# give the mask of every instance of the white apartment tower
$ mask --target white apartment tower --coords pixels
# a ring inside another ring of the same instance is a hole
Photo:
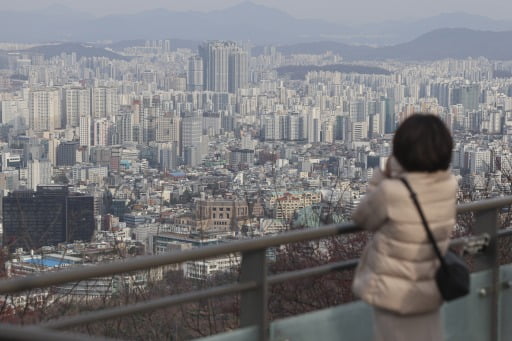
[[[306,119],[306,123],[307,139],[308,143],[317,143],[321,142],[321,121],[320,114],[317,109],[312,109],[310,113],[307,114]]]
[[[334,141],[334,125],[332,121],[323,121],[321,125],[321,139],[323,143],[333,143]]]
[[[165,171],[171,171],[178,166],[177,147],[176,143],[168,142],[170,143],[158,143],[158,161],[160,170]]]
[[[217,92],[228,92],[228,80],[229,56],[232,43],[224,42],[209,42],[199,47],[200,54],[203,60],[204,72],[204,81],[206,90]]]
[[[50,184],[52,175],[52,166],[50,160],[29,160],[27,166],[28,166],[27,179],[27,187],[33,190],[36,190],[38,185]]]
[[[248,81],[248,66],[249,60],[248,53],[240,47],[235,42],[217,41],[210,41],[199,46],[199,50],[200,56],[203,62],[203,82],[205,90],[217,92],[228,92],[235,93],[238,89],[247,87]]]
[[[366,122],[352,122],[352,141],[359,141],[366,140],[368,137],[368,123]]]
[[[51,135],[49,138],[48,143],[48,159],[53,167],[57,165],[57,149],[60,143],[60,140]]]
[[[90,116],[91,112],[90,90],[85,88],[68,88],[64,90],[63,98],[64,100],[64,113],[66,120],[66,127],[78,127],[80,123],[80,118],[83,116]]]
[[[47,88],[45,89],[31,90],[29,96],[29,127],[38,132],[47,131],[51,131],[63,128],[62,119],[59,89],[55,88]]]
[[[249,72],[249,60],[248,53],[240,47],[233,47],[229,56],[229,89],[228,89],[230,93],[236,93],[237,90],[241,88],[248,88]]]
[[[284,128],[280,123],[280,115],[273,114],[271,115],[266,115],[262,117],[262,121],[263,135],[265,140],[280,140],[282,136],[282,128]]]
[[[92,89],[92,114],[93,118],[108,117],[117,112],[119,107],[117,93],[115,88],[107,87],[96,87]]]
[[[85,146],[90,147],[91,145],[91,130],[92,132],[91,125],[91,116],[89,115],[83,115],[85,116],[80,116],[79,121],[79,140],[80,146]]]
[[[16,131],[20,131],[24,130],[28,127],[29,119],[29,113],[28,102],[22,98],[16,98],[11,100],[2,100],[0,105],[2,122],[12,125]]]
[[[182,119],[182,145],[183,149],[186,147],[194,147],[199,148],[201,142],[202,130],[202,121],[201,117],[195,116],[187,116]]]
[[[97,146],[105,146],[109,145],[109,125],[110,127],[109,121],[105,118],[101,118],[94,121],[93,129],[93,133],[94,137],[93,136],[94,145]]]

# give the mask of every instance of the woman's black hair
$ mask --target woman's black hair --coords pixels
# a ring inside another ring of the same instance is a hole
[[[448,129],[438,116],[427,113],[415,113],[402,122],[396,131],[393,140],[393,155],[406,171],[415,172],[434,172],[440,170],[447,170],[450,164],[453,146],[452,138]]]

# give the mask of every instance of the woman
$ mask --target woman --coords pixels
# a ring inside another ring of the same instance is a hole
[[[384,171],[377,171],[369,185],[366,195],[353,214],[353,220],[364,229],[376,232],[365,249],[354,277],[353,290],[358,297],[373,306],[375,340],[383,341],[393,340],[438,341],[443,339],[443,334],[440,307],[443,302],[434,279],[439,263],[408,191],[399,178],[405,178],[415,192],[439,247],[443,253],[447,250],[452,229],[455,224],[457,183],[449,168],[453,144],[450,133],[444,124],[436,115],[419,113],[408,117],[396,131],[393,141],[393,155],[389,158]]]

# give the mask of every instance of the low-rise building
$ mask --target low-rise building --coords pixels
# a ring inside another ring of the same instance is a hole
[[[270,199],[269,204],[269,208],[274,211],[274,217],[277,219],[283,219],[287,220],[291,219],[296,211],[312,205],[312,204],[321,202],[321,192],[308,192],[292,192],[280,193],[273,195]]]
[[[233,255],[226,255],[221,257],[210,259],[186,262],[184,268],[184,274],[186,278],[201,280],[205,280],[209,279],[212,275],[223,272],[229,271],[240,265],[241,257],[238,255],[231,254]]]
[[[198,222],[197,227],[199,229],[205,230],[234,231],[241,227],[241,225],[247,218],[249,214],[248,209],[248,205],[246,201],[239,199],[208,198],[197,201],[196,212]]]

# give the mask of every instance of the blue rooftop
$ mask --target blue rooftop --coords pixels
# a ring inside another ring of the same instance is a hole
[[[46,257],[44,258],[31,258],[24,260],[24,262],[46,267],[56,267],[65,264],[71,264],[73,263],[69,260],[58,258],[60,259]]]
[[[172,176],[177,177],[184,177],[187,175],[183,172],[173,172],[169,174]]]

